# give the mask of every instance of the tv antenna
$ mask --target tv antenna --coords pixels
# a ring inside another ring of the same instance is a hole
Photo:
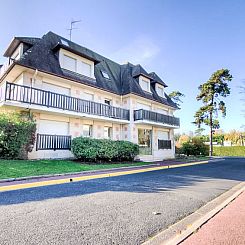
[[[81,22],[81,20],[72,20],[70,23],[70,28],[66,29],[69,31],[70,42],[72,38],[72,30],[77,29],[79,28],[74,27],[75,24],[79,22]]]

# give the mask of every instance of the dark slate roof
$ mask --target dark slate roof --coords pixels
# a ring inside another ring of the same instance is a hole
[[[14,37],[11,42],[4,54],[5,57],[7,57],[11,56],[14,51],[18,46],[21,42],[29,46],[27,47],[29,48],[37,42],[40,38],[30,37]]]
[[[86,48],[64,38],[52,32],[49,32],[41,38],[26,38],[22,38],[23,42],[29,40],[30,47],[23,55],[20,60],[15,63],[30,67],[38,70],[56,75],[98,88],[120,95],[132,93],[148,99],[154,100],[177,109],[178,108],[174,102],[166,95],[166,99],[158,96],[153,86],[151,86],[151,93],[144,92],[141,88],[138,82],[137,76],[142,75],[154,80],[140,65],[134,65],[129,63],[124,65],[121,65]],[[95,79],[90,78],[61,68],[59,62],[58,53],[59,47],[62,47],[96,62],[94,71]],[[104,78],[101,71],[105,71],[109,76],[110,79]],[[68,45],[64,45],[64,40]]]
[[[149,75],[143,68],[142,66],[138,64],[139,65],[134,66],[134,64],[132,70],[132,75],[133,77],[137,77],[141,75],[146,77],[150,79],[151,81],[152,79]]]
[[[164,87],[168,87],[162,80],[155,72],[151,72],[150,74],[149,72],[149,75],[152,79],[153,84],[154,83],[158,83],[164,86]]]

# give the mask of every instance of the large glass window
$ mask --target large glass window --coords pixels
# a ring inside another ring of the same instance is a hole
[[[152,153],[152,130],[146,129],[138,129],[138,141],[140,153],[140,155],[151,155]]]
[[[83,125],[83,137],[92,137],[92,125]]]

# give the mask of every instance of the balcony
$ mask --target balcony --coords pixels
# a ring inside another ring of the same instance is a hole
[[[60,150],[71,150],[71,136],[69,135],[55,135],[41,134],[37,134],[36,147],[36,151],[41,150],[55,150],[53,151]]]
[[[154,124],[165,124],[174,127],[179,127],[180,125],[180,119],[172,116],[162,114],[155,112],[142,109],[139,110],[135,110],[134,113],[134,120],[136,121],[143,120],[141,121],[151,122]]]
[[[74,112],[84,114],[109,118],[114,119],[125,120],[129,121],[129,110],[111,106],[104,104],[77,98],[39,89],[31,87],[7,82],[6,85],[0,88],[0,102],[3,101],[17,102],[17,106],[21,103],[32,105],[36,105],[48,108],[52,108],[59,109],[66,111]]]
[[[158,147],[159,151],[161,149],[171,149],[172,148],[171,145],[171,140],[159,140],[158,138]]]

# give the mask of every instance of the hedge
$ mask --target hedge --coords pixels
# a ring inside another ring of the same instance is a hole
[[[81,137],[77,137],[72,140],[71,148],[73,153],[76,158],[82,161],[93,162],[104,161],[102,162],[109,161],[132,161],[137,154],[138,156],[139,150],[138,145],[127,141],[116,141],[105,139],[96,139]]]
[[[214,146],[213,150],[213,154],[216,156],[241,156],[245,157],[245,146],[219,146],[221,147]]]
[[[0,158],[7,159],[27,159],[28,152],[32,151],[35,140],[36,125],[31,116],[31,115],[23,113],[6,113],[2,112],[0,115]]]
[[[208,146],[204,144],[203,140],[197,137],[194,137],[192,140],[187,142],[183,143],[181,147],[176,149],[176,154],[184,154],[188,156],[192,155],[197,156],[199,155],[206,156],[209,154],[209,148]]]

